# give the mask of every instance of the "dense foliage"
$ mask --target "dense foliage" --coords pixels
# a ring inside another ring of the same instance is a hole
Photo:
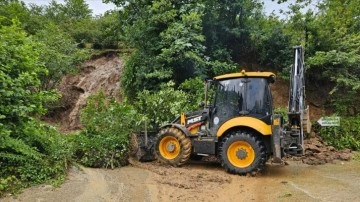
[[[13,21],[12,25],[0,27],[0,125],[0,196],[5,191],[13,190],[31,184],[36,184],[44,181],[63,178],[65,174],[69,155],[67,145],[63,143],[63,137],[54,129],[40,123],[31,117],[42,114],[47,110],[43,107],[43,103],[55,100],[58,96],[52,92],[46,91],[42,91],[40,87],[41,84],[40,75],[48,73],[39,59],[40,57],[41,46],[24,32],[20,27],[17,21]]]
[[[307,81],[317,80],[319,84],[324,83],[332,89],[330,97],[326,96],[328,107],[334,107],[344,115],[351,115],[358,114],[360,110],[357,106],[359,89],[359,11],[358,1],[324,0],[316,3],[309,0],[298,1],[290,5],[285,18],[280,18],[273,14],[266,16],[263,12],[262,1],[252,0],[220,1],[171,1],[167,0],[143,1],[108,0],[124,7],[120,12],[120,21],[125,42],[135,50],[127,62],[123,79],[125,93],[131,98],[135,98],[138,91],[147,90],[158,90],[161,84],[173,80],[177,86],[185,80],[196,76],[205,77],[211,77],[215,74],[238,71],[240,65],[250,65],[244,68],[255,70],[265,70],[257,67],[253,68],[251,63],[259,63],[279,73],[286,78],[289,74],[289,68],[292,63],[292,46],[299,45],[305,46],[307,63]]]
[[[89,98],[87,106],[83,110],[81,116],[81,120],[84,126],[84,130],[78,134],[72,137],[75,144],[75,158],[81,163],[87,166],[94,167],[100,167],[111,168],[118,167],[127,163],[128,156],[129,138],[133,131],[136,131],[138,125],[141,121],[141,117],[131,105],[124,103],[119,103],[112,99],[106,98],[104,94],[101,92],[96,95]]]
[[[144,114],[152,129],[156,129],[174,119],[178,117],[182,111],[187,111],[187,96],[184,91],[174,89],[174,82],[171,81],[161,86],[159,91],[153,92],[147,91],[149,90],[144,90],[138,94],[137,99],[135,105],[140,113]]]
[[[322,127],[320,132],[325,141],[337,148],[341,149],[345,149],[346,148],[359,151],[360,149],[360,118],[359,116],[356,116],[352,117],[345,117],[341,118],[341,123],[339,127]]]
[[[165,83],[173,79],[177,85],[194,75],[205,76],[206,72],[207,61],[204,55],[205,47],[203,43],[205,39],[201,32],[203,9],[195,2],[186,4],[176,1],[162,0],[160,1],[131,1],[120,14],[121,23],[123,27],[124,40],[132,47],[135,48],[135,52],[126,64],[123,76],[123,84],[125,93],[131,98],[136,98],[136,91],[159,89],[161,83]]]
[[[273,71],[277,72],[283,77],[288,78],[292,61],[292,47],[296,45],[305,46],[306,70],[306,77],[309,90],[318,91],[322,98],[319,102],[327,109],[345,117],[359,115],[360,73],[359,31],[360,27],[360,4],[355,0],[324,0],[320,1],[302,0],[289,4],[289,8],[281,18],[275,14],[265,15],[263,9],[261,1],[253,0],[219,1],[172,1],[166,0],[142,1],[108,0],[124,7],[120,12],[120,23],[123,28],[124,41],[135,50],[126,64],[123,80],[125,94],[132,99],[136,99],[136,92],[145,90],[158,91],[161,85],[171,80],[175,81],[175,88],[187,79],[195,77],[211,77],[216,74],[239,71],[238,67],[244,65],[247,70],[266,70],[261,67],[253,67],[252,63],[258,63]],[[186,20],[191,18],[191,24]],[[189,96],[201,97],[193,94]]]
[[[317,26],[312,29],[312,42],[311,46],[314,50],[314,54],[310,55],[308,60],[310,79],[314,79],[320,81],[325,81],[324,83],[332,85],[333,87],[330,93],[331,97],[332,105],[340,115],[358,115],[360,112],[360,108],[358,104],[359,100],[360,88],[360,38],[360,4],[356,1],[340,1],[329,0],[321,2],[320,4],[318,17],[313,18],[313,24]]]
[[[5,192],[14,192],[20,188],[48,181],[57,184],[63,180],[67,171],[68,164],[72,158],[72,148],[66,137],[62,135],[54,128],[42,123],[37,119],[47,111],[46,106],[55,102],[60,95],[55,92],[54,88],[64,74],[74,71],[74,65],[88,56],[87,51],[79,50],[74,38],[70,35],[58,24],[41,12],[42,8],[35,7],[29,8],[22,2],[14,0],[0,1],[0,196]]]

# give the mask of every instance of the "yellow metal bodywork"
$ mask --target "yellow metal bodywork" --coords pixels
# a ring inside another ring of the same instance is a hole
[[[223,135],[228,129],[235,127],[242,126],[249,127],[254,129],[263,135],[271,135],[272,133],[272,126],[270,125],[268,125],[262,121],[256,118],[250,117],[237,117],[227,121],[223,124],[220,127],[217,132],[217,136],[219,137]]]
[[[185,126],[185,123],[186,117],[184,113],[181,113],[180,120],[181,125]]]
[[[162,139],[161,140],[159,144],[159,150],[162,157],[168,160],[171,160],[176,158],[180,153],[180,144],[178,140],[175,137],[171,136],[167,136]],[[174,148],[174,149],[169,151],[168,147],[170,146]]]
[[[273,125],[277,126],[280,125],[280,117],[273,120]]]
[[[196,128],[192,128],[190,131],[190,133],[193,135],[198,133],[196,132],[198,132],[200,127],[194,127]]]
[[[275,77],[275,74],[271,72],[247,72],[243,71],[239,73],[234,73],[222,75],[214,77],[215,80],[229,79],[232,78],[251,77],[259,77],[264,78],[271,77]]]
[[[237,167],[241,168],[245,168],[249,166],[254,162],[255,158],[255,152],[251,145],[248,142],[244,141],[234,141],[229,147],[227,151],[227,157],[231,164]],[[246,155],[243,157],[245,158],[240,158],[237,156],[237,152],[240,150],[242,150]]]

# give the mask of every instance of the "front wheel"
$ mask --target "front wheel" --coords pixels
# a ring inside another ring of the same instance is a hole
[[[255,136],[250,133],[242,131],[237,131],[228,136],[224,138],[220,145],[219,150],[220,157],[222,164],[226,171],[230,173],[239,174],[243,175],[249,173],[254,174],[262,170],[265,164],[266,160],[266,152],[264,144]]]
[[[172,127],[168,127],[163,129],[159,132],[155,147],[155,154],[157,158],[160,162],[174,166],[179,166],[184,164],[190,158],[191,150],[191,143],[190,139],[186,137],[184,133],[180,130]]]

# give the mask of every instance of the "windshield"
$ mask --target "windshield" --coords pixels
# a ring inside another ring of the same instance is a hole
[[[215,100],[215,106],[219,109],[228,109],[227,116],[246,115],[250,114],[256,116],[263,116],[271,114],[271,98],[269,89],[268,82],[265,78],[238,78],[234,79],[219,81],[219,83]]]

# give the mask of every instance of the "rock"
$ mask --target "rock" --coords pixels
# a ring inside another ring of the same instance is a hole
[[[345,149],[341,151],[344,153],[351,153],[351,150],[349,149]]]
[[[351,160],[351,150],[349,149],[345,149],[341,151],[336,150],[336,148],[332,146],[328,146],[328,144],[321,139],[321,137],[315,134],[315,137],[311,137],[308,139],[304,140],[305,150],[305,155],[300,158],[291,158],[291,159],[301,161],[306,164],[313,165],[319,165],[327,163],[334,163],[334,160],[347,161]]]
[[[54,189],[55,188],[51,185],[43,185],[42,188],[43,191],[50,191]]]
[[[323,148],[319,148],[318,146],[310,144],[311,145],[306,145],[306,150],[310,150],[311,152],[318,153],[322,152],[325,150]]]
[[[336,151],[336,150],[333,146],[329,146],[327,149],[330,151]]]
[[[340,153],[339,156],[339,160],[342,160],[347,161],[351,160],[352,155],[350,154],[352,153]]]
[[[303,158],[302,162],[309,165],[319,165],[324,164],[327,162],[323,159],[319,159],[312,157],[304,159]]]
[[[309,135],[310,138],[315,138],[316,136],[316,134],[313,130]]]
[[[328,163],[333,163],[333,159],[330,157],[329,157],[325,159],[325,162]]]
[[[325,159],[328,157],[323,153],[317,153],[313,155],[318,159]]]
[[[310,150],[305,150],[305,155],[308,156],[313,156],[314,152]]]

